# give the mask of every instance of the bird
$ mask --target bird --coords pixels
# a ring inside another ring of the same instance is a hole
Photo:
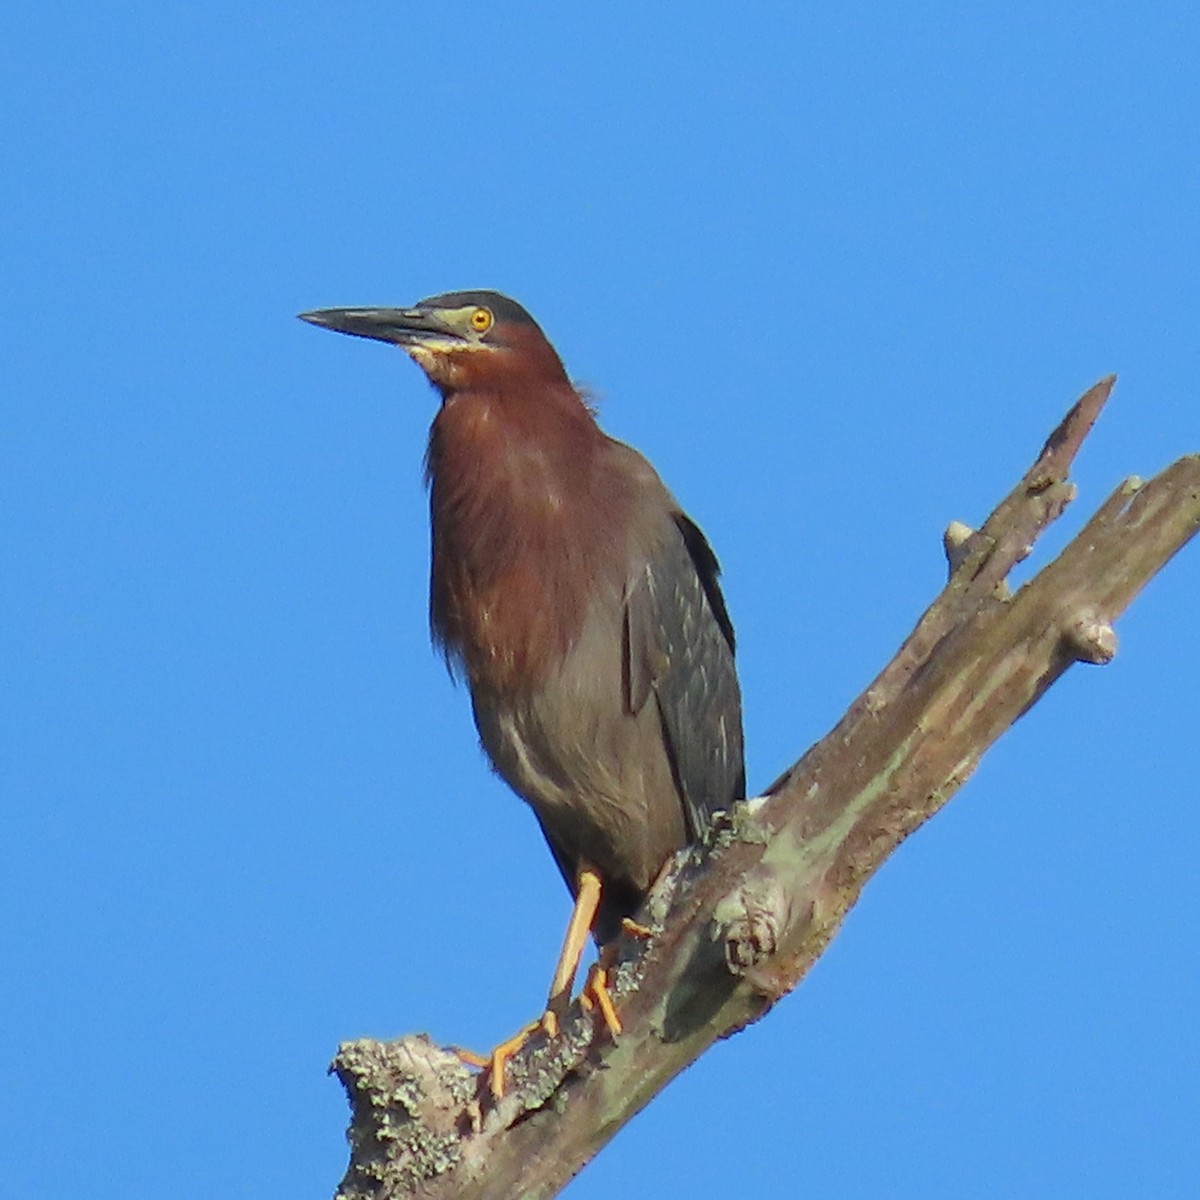
[[[589,396],[573,384],[557,351],[524,306],[493,290],[437,294],[406,308],[331,308],[298,314],[306,322],[337,332],[396,345],[416,361],[441,397],[424,457],[431,518],[430,629],[454,676],[466,678],[480,744],[498,775],[530,806],[575,903],[542,1018],[477,1062],[491,1065],[492,1090],[502,1096],[505,1061],[539,1023],[552,1036],[570,995],[589,931],[599,947],[607,947],[632,920],[660,871],[676,852],[702,839],[715,816],[745,797],[741,695],[735,667],[735,635],[719,583],[719,562],[704,535],[640,452],[602,432]],[[614,1034],[621,1028],[598,965],[585,988]]]

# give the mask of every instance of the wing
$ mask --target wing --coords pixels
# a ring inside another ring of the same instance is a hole
[[[665,745],[693,840],[703,835],[712,814],[745,797],[745,788],[740,691],[734,665],[734,633],[718,583],[719,565],[704,535],[686,515],[676,511],[670,532],[633,582],[626,601],[625,624],[626,705],[635,714],[652,696],[658,707]]]

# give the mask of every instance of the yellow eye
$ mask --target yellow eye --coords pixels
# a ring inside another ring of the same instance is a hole
[[[473,313],[470,319],[470,324],[475,331],[482,334],[486,332],[493,324],[493,315],[490,310],[484,307],[478,307]]]

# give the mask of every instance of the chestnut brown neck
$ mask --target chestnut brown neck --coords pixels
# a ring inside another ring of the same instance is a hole
[[[591,597],[620,573],[627,494],[604,479],[602,451],[608,440],[564,374],[559,378],[508,376],[449,392],[432,427],[426,463],[432,521],[431,628],[449,660],[462,662],[472,686],[504,693],[535,687],[554,671],[578,639]]]

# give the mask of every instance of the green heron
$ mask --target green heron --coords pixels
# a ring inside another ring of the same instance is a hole
[[[734,633],[718,583],[719,565],[707,541],[640,453],[601,432],[589,404],[571,382],[556,351],[523,306],[491,290],[436,295],[410,308],[327,309],[301,314],[303,320],[335,331],[395,344],[413,357],[442,396],[425,457],[432,520],[431,629],[452,670],[466,675],[481,743],[498,773],[531,806],[576,903],[542,1023],[551,1034],[571,989],[589,929],[603,947],[630,921],[667,859],[703,835],[711,816],[745,796],[741,704],[734,664]],[[615,1033],[620,1028],[599,973],[586,989]],[[503,1089],[503,1063],[517,1039],[493,1053],[492,1089]]]

